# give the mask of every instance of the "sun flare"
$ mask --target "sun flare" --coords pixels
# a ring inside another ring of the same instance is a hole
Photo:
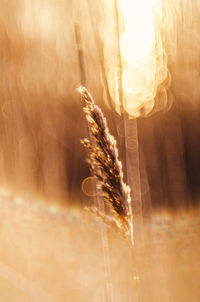
[[[167,67],[167,61],[162,41],[160,29],[160,22],[162,14],[162,8],[160,0],[118,0],[119,29],[120,39],[120,48],[123,96],[123,107],[126,112],[135,117],[149,114],[155,106],[155,99],[158,92],[158,88],[164,81],[167,77],[168,72]]]

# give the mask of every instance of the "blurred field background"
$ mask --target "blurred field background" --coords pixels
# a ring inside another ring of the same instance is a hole
[[[124,134],[124,117],[116,109],[112,83],[112,67],[117,65],[117,41],[115,1],[38,0],[0,0],[0,7],[0,143],[0,174],[1,210],[0,237],[2,244],[0,251],[0,294],[2,301],[106,301],[106,279],[104,275],[102,244],[97,221],[84,212],[85,205],[93,204],[95,200],[88,188],[83,187],[83,181],[90,176],[85,160],[86,154],[79,140],[88,134],[80,97],[75,89],[81,84],[85,84],[104,112],[111,132],[116,138],[126,174],[128,170],[127,154],[132,155],[136,153],[140,163],[139,174],[142,208],[137,209],[140,214],[150,219],[144,231],[139,230],[136,258],[140,280],[141,301],[199,301],[200,295],[198,286],[199,270],[199,225],[200,165],[200,128],[199,124],[200,106],[200,2],[196,0],[164,0],[161,33],[168,71],[167,81],[168,91],[162,90],[155,100],[155,106],[151,111],[138,117],[137,122],[138,150],[136,146],[134,128],[129,127],[130,135]],[[110,264],[112,283],[113,301],[137,301],[128,246],[118,235],[109,230]]]
[[[199,265],[200,243],[199,236],[200,228],[199,211],[174,215],[164,212],[154,216],[151,223],[146,224],[136,242],[134,250],[134,267],[128,243],[119,234],[109,228],[106,232],[108,243],[108,249],[106,255],[102,245],[101,228],[101,223],[89,213],[73,208],[67,210],[55,206],[47,207],[44,203],[40,203],[30,199],[25,201],[3,192],[0,204],[0,216],[1,220],[0,233],[1,246],[0,251],[0,290],[1,300],[5,302],[19,301],[24,302],[33,301],[58,302],[71,301],[76,302],[89,301],[94,302],[114,301],[119,302],[148,301],[157,302],[161,300],[165,302],[172,301],[180,302],[193,301],[199,301],[200,294],[199,283]],[[137,299],[139,290],[140,300]]]
[[[68,204],[74,195],[77,202],[82,195],[80,183],[89,173],[84,160],[85,154],[78,140],[87,134],[86,124],[82,110],[82,104],[76,90],[81,83],[86,84],[96,101],[104,110],[112,133],[117,139],[122,156],[125,148],[121,129],[124,120],[111,107],[112,101],[107,92],[106,63],[108,59],[112,60],[116,51],[116,38],[110,28],[114,28],[115,17],[112,4],[107,5],[102,1],[49,1],[10,1],[1,1],[0,26],[1,48],[0,62],[1,70],[0,90],[1,98],[0,106],[1,132],[0,156],[1,160],[1,186],[10,188],[21,194],[40,195],[47,200],[53,199]],[[173,105],[163,106],[162,111],[138,119],[138,129],[140,156],[142,156],[148,180],[148,188],[142,191],[150,191],[152,206],[173,207],[197,203],[199,196],[200,167],[199,153],[200,149],[199,138],[199,112],[200,108],[199,95],[199,56],[200,52],[199,33],[199,1],[186,1],[168,1],[164,2],[166,12],[163,21],[166,26],[163,36],[171,79],[171,93],[173,97]],[[106,25],[111,33],[109,37],[105,35]],[[83,61],[80,66],[80,52]],[[165,107],[172,108],[166,112]],[[170,105],[171,98],[167,98]]]

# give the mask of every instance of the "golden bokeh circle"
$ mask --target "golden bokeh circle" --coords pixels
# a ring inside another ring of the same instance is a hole
[[[81,187],[84,194],[88,196],[96,196],[95,183],[95,178],[93,177],[89,177],[85,178],[82,182]]]

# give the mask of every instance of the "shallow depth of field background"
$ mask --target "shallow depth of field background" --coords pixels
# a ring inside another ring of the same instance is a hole
[[[164,0],[163,24],[161,33],[169,72],[167,98],[161,99],[156,110],[137,118],[137,126],[139,147],[141,198],[145,211],[144,216],[148,221],[144,231],[137,225],[136,263],[138,276],[134,275],[129,249],[123,239],[112,230],[107,230],[109,247],[107,257],[111,271],[106,273],[101,237],[101,224],[83,210],[86,205],[93,205],[96,201],[82,184],[90,175],[85,160],[87,154],[80,144],[80,139],[87,135],[87,125],[82,109],[83,105],[76,88],[84,83],[104,112],[111,132],[117,140],[120,154],[126,171],[126,152],[135,150],[135,141],[124,136],[123,117],[116,112],[112,96],[109,67],[117,54],[117,34],[115,30],[116,15],[112,1],[43,0],[13,0],[7,1],[1,0],[0,5],[0,160],[0,242],[0,297],[3,302],[24,301],[110,301],[107,295],[113,295],[113,302],[137,301],[135,282],[138,277],[142,301],[181,301],[200,301],[198,282],[200,276],[199,263],[199,234],[200,162],[200,128],[199,124],[200,106],[200,2],[196,0]],[[111,283],[110,288],[106,290],[106,286]]]

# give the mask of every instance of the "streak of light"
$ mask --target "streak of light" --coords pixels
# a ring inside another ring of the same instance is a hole
[[[120,102],[122,101],[124,110],[130,115],[135,117],[148,115],[155,108],[156,102],[159,102],[159,107],[155,111],[165,108],[167,103],[167,95],[166,91],[169,87],[170,79],[167,64],[167,58],[162,40],[161,25],[163,10],[162,1],[158,0],[118,0],[117,3],[118,9],[120,50],[121,62],[121,69],[123,96],[123,101],[116,97],[118,96],[114,96],[116,110],[120,113]],[[166,92],[158,96],[160,87]]]

